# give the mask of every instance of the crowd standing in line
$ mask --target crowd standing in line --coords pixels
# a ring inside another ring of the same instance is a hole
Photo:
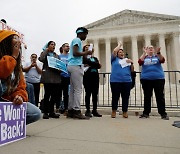
[[[102,68],[101,67],[101,63],[100,65],[98,58],[97,60],[97,57],[94,57],[94,49],[92,49],[92,55],[87,55],[83,57],[83,63],[85,68],[84,70],[83,83],[85,90],[85,101],[86,109],[85,116],[90,117],[92,117],[92,113],[94,117],[102,117],[102,115],[97,112],[98,93],[99,91],[99,76],[98,69]],[[83,48],[83,52],[88,51],[90,45],[85,45]],[[90,108],[91,94],[92,95],[93,109],[91,113]]]
[[[130,59],[124,57],[123,47],[121,42],[119,42],[117,47],[113,50],[111,57],[111,64],[112,68],[110,78],[110,83],[112,94],[112,112],[111,117],[114,118],[116,117],[116,111],[118,107],[118,103],[120,95],[121,93],[122,101],[122,110],[123,114],[122,114],[124,118],[128,118],[128,112],[127,114],[128,109],[129,99],[132,82],[131,76],[131,72],[135,71],[134,70],[133,61]]]
[[[26,89],[26,84],[22,70],[21,59],[21,42],[19,37],[15,32],[7,30],[0,30],[0,101],[10,101],[17,105],[19,105],[23,103],[23,102],[27,102],[26,120],[26,124],[29,124],[36,121],[40,119],[41,115],[41,111],[36,106],[29,102],[26,101],[28,101],[28,97]]]
[[[159,49],[158,47],[156,52],[154,48],[151,44],[143,49],[144,51],[140,58],[138,62],[141,67],[142,65],[142,69],[140,79],[144,93],[144,110],[142,115],[140,115],[140,118],[149,118],[149,115],[151,111],[151,99],[153,90],[154,90],[157,104],[158,112],[161,116],[161,118],[165,120],[169,120],[169,118],[166,112],[165,107],[164,87],[165,83],[165,77],[163,69],[161,65],[161,63],[163,63],[165,62],[165,58],[163,56],[160,51],[160,47]]]

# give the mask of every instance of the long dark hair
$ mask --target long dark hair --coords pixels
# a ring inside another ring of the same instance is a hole
[[[22,73],[21,60],[21,51],[16,59],[17,63],[14,69],[14,78],[12,81],[12,74],[13,76],[12,72],[5,80],[5,84],[6,82],[7,89],[6,93],[9,94],[15,90],[19,82],[21,73]],[[1,42],[0,43],[0,60],[3,56],[7,55],[11,56],[12,55],[13,47],[12,42],[14,35],[10,35],[10,36],[6,38]]]

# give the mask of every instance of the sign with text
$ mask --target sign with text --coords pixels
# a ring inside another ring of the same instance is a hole
[[[66,64],[62,61],[56,58],[49,56],[47,56],[48,64],[49,67],[57,69],[62,71],[68,74],[67,68]]]
[[[20,32],[11,27],[5,23],[1,21],[0,22],[0,30],[10,30],[16,32],[20,37],[22,43],[24,43],[24,34],[23,34]]]
[[[0,146],[23,139],[26,137],[26,112],[27,104],[25,101],[23,104],[19,105],[15,105],[11,102],[0,102]]]

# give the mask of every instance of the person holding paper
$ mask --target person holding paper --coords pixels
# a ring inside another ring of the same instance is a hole
[[[87,29],[83,27],[79,27],[76,31],[77,37],[71,41],[70,50],[68,60],[68,68],[67,66],[68,71],[70,74],[70,92],[69,97],[68,112],[67,117],[81,119],[89,119],[81,113],[81,109],[80,107],[82,90],[83,78],[84,72],[84,68],[82,62],[82,57],[86,55],[91,55],[92,53],[91,51],[87,51],[83,52],[82,49],[82,41],[86,39],[88,32],[88,30]]]
[[[85,90],[85,99],[86,109],[85,116],[90,117],[92,117],[92,113],[94,117],[102,117],[102,115],[97,112],[97,103],[98,99],[99,85],[99,76],[98,69],[102,68],[101,67],[101,64],[100,64],[98,59],[97,58],[93,56],[94,50],[91,46],[92,45],[85,45],[83,48],[83,52],[88,51],[92,51],[92,55],[84,56],[83,59],[83,63],[86,68],[87,66],[87,70],[84,73],[83,82]],[[92,94],[93,109],[91,115],[90,106],[90,98]]]
[[[60,102],[60,98],[59,94],[61,83],[60,71],[58,69],[49,67],[48,62],[48,56],[53,58],[54,59],[53,63],[56,63],[56,59],[59,59],[59,56],[54,52],[55,48],[55,44],[56,45],[54,41],[49,41],[45,50],[41,52],[39,59],[43,64],[41,79],[41,83],[43,83],[45,92],[44,95],[44,110],[43,119],[55,118],[59,118],[60,115],[55,113],[54,110],[54,104],[57,104],[55,103]]]
[[[166,112],[165,107],[164,87],[165,83],[165,77],[163,69],[161,64],[165,62],[165,60],[163,56],[160,51],[160,47],[159,49],[158,47],[156,52],[154,48],[151,44],[143,49],[144,51],[139,60],[138,61],[139,65],[142,66],[142,69],[140,78],[142,86],[142,88],[144,92],[144,109],[143,114],[138,118],[149,118],[149,115],[151,111],[151,99],[153,90],[154,90],[157,104],[158,112],[161,116],[161,118],[165,120],[169,120],[169,118]]]
[[[19,105],[23,103],[28,101],[28,97],[26,89],[26,83],[22,72],[21,61],[21,42],[19,37],[15,32],[7,30],[0,30],[0,101],[10,101],[17,105]],[[36,121],[40,119],[41,115],[41,111],[34,105],[28,102],[27,104],[26,119],[26,124],[29,124]]]
[[[122,110],[123,114],[122,114],[124,118],[128,118],[128,113],[127,115],[129,99],[132,81],[131,76],[131,71],[134,71],[133,61],[131,59],[125,58],[124,57],[123,47],[121,42],[119,42],[117,47],[113,50],[111,57],[111,68],[110,83],[112,94],[112,112],[111,117],[114,118],[116,117],[116,112],[120,95],[121,93],[122,101]]]

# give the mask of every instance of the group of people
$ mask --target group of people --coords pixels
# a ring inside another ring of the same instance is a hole
[[[93,56],[94,50],[90,51],[88,49],[89,45],[84,46],[84,50],[83,48],[82,41],[86,39],[88,32],[87,28],[81,27],[76,30],[77,38],[73,39],[69,47],[69,43],[64,43],[60,49],[60,55],[58,55],[54,52],[55,48],[55,42],[50,41],[41,53],[39,59],[43,64],[41,77],[41,81],[44,85],[44,110],[43,119],[49,119],[49,117],[54,118],[59,118],[59,114],[55,113],[54,108],[55,104],[57,111],[60,107],[61,98],[63,98],[64,108],[63,114],[69,118],[88,119],[93,116],[99,117],[103,116],[97,112],[98,91],[99,87],[99,79],[98,70],[101,66],[97,58]],[[58,69],[48,67],[48,63],[47,56],[53,57],[59,59],[64,62],[67,66],[68,73],[62,71],[56,70]],[[86,94],[85,98],[86,106],[87,110],[85,116],[81,113],[81,104],[80,106],[81,99],[82,87],[83,83],[85,88]],[[90,109],[90,98],[92,94],[93,109],[91,113]],[[84,74],[84,66],[89,68]]]
[[[43,119],[55,118],[59,118],[59,114],[55,113],[54,108],[55,104],[57,109],[61,108],[60,107],[61,98],[63,98],[64,106],[63,112],[68,118],[87,119],[91,118],[92,116],[99,117],[103,117],[99,112],[98,114],[97,108],[99,85],[99,78],[98,69],[102,68],[97,57],[94,57],[94,49],[90,49],[88,44],[83,47],[82,43],[86,38],[88,34],[88,30],[83,27],[79,27],[76,31],[77,37],[73,39],[70,45],[68,43],[64,43],[60,49],[61,54],[59,56],[55,51],[56,42],[52,41],[49,41],[41,53],[39,57],[35,53],[31,55],[31,62],[23,66],[21,63],[21,43],[18,35],[14,32],[7,30],[1,30],[0,35],[0,101],[4,101],[6,100],[11,101],[16,104],[20,104],[29,100],[26,85],[33,85],[33,90],[35,101],[34,105],[31,103],[27,103],[27,124],[36,121],[41,117],[41,113],[38,107],[40,87],[40,83],[43,83],[44,87],[43,112]],[[162,119],[168,120],[169,118],[165,110],[164,86],[165,82],[164,73],[161,64],[165,62],[165,60],[161,53],[159,47],[156,52],[153,46],[150,45],[144,48],[144,51],[138,62],[142,69],[140,79],[144,93],[144,110],[140,118],[148,118],[151,111],[151,99],[153,90],[154,90],[157,102],[158,112],[161,116]],[[122,98],[122,115],[124,118],[128,118],[128,108],[130,92],[132,87],[132,73],[134,70],[133,61],[124,56],[123,47],[122,43],[120,41],[117,47],[112,51],[111,58],[111,68],[110,83],[112,94],[112,112],[111,117],[115,119],[120,94]],[[67,65],[68,74],[57,69],[48,67],[48,56],[59,59]],[[86,108],[85,117],[81,112],[81,98],[82,88],[83,84],[85,89],[85,102]],[[93,108],[91,112],[90,108],[91,96],[92,95]],[[42,64],[37,63],[37,58]],[[24,80],[23,70],[25,73],[25,78]]]
[[[169,120],[169,118],[165,110],[165,98],[164,93],[165,77],[163,69],[161,63],[162,63],[166,62],[160,51],[160,48],[157,48],[156,51],[152,45],[148,45],[150,46],[144,47],[143,52],[141,56],[138,61],[139,65],[142,66],[142,72],[141,70],[140,80],[144,94],[144,109],[143,114],[138,118],[149,118],[149,115],[151,111],[151,100],[154,89],[157,104],[158,112],[161,116],[161,118],[165,120]],[[110,82],[112,94],[112,113],[111,117],[114,118],[116,117],[116,112],[120,95],[121,93],[122,101],[122,110],[123,114],[122,114],[124,118],[128,118],[128,113],[127,115],[130,92],[130,91],[132,87],[132,72],[134,72],[133,60],[124,57],[123,47],[121,42],[119,42],[117,47],[113,50],[111,58],[112,72],[111,70]]]

